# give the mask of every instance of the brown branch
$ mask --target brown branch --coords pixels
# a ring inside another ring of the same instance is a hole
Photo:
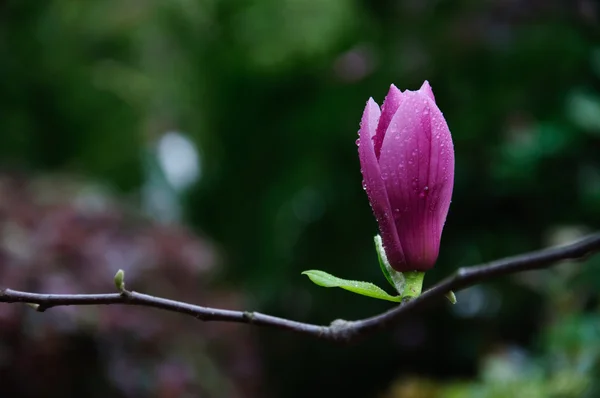
[[[229,310],[205,307],[144,294],[123,289],[121,293],[93,294],[44,294],[25,292],[8,289],[0,290],[0,302],[11,303],[27,303],[35,306],[39,312],[56,306],[77,305],[110,305],[117,304],[150,307],[190,315],[204,321],[219,321],[245,323],[292,331],[315,337],[336,341],[352,341],[373,331],[399,321],[408,314],[440,299],[451,290],[456,291],[493,278],[518,272],[546,268],[564,260],[581,260],[588,256],[600,251],[600,233],[596,233],[573,243],[559,247],[545,249],[499,260],[476,266],[460,268],[455,274],[442,281],[419,296],[377,316],[354,321],[336,320],[327,326],[304,323],[255,312]]]

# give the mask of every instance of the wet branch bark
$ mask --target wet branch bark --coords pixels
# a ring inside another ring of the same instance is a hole
[[[479,265],[457,269],[455,273],[429,289],[417,298],[400,304],[391,310],[372,317],[354,321],[336,320],[329,325],[320,325],[305,323],[252,311],[239,311],[206,307],[140,293],[123,289],[121,292],[101,294],[47,294],[26,292],[9,289],[0,290],[0,303],[26,303],[32,306],[38,311],[42,312],[53,307],[72,305],[80,306],[93,305],[131,305],[151,307],[192,316],[202,321],[218,321],[244,323],[291,331],[323,339],[344,342],[354,341],[378,329],[384,328],[400,321],[406,316],[428,305],[441,300],[450,291],[457,291],[493,278],[524,271],[546,268],[565,260],[579,261],[600,251],[600,233],[595,233],[571,244],[532,252],[502,259]]]

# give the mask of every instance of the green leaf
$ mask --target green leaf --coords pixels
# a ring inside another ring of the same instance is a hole
[[[117,289],[121,292],[123,292],[125,288],[124,273],[123,269],[119,269],[115,275],[114,278],[114,282]]]
[[[383,245],[382,239],[380,235],[376,235],[374,238],[375,245],[378,258],[381,270],[385,277],[388,281],[395,289],[398,293],[403,294],[405,287],[405,276],[400,272],[394,270],[390,265],[387,258]]]
[[[396,286],[390,275],[388,268],[387,260],[380,235],[376,235],[374,238],[375,245],[378,259],[381,270],[386,279],[390,284],[390,285],[396,289]]]
[[[321,270],[309,270],[302,272],[303,275],[307,275],[311,281],[320,286],[325,287],[338,287],[352,292],[358,294],[374,298],[395,302],[401,302],[401,296],[392,296],[374,284],[367,282],[348,280],[338,278]]]
[[[453,291],[449,291],[445,296],[452,304],[456,304],[457,302],[456,296],[454,292]]]

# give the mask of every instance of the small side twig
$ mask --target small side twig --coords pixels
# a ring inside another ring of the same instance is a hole
[[[124,274],[119,280],[115,275],[115,283],[120,293],[92,294],[46,294],[26,292],[9,289],[0,290],[0,302],[11,303],[26,303],[31,306],[37,306],[36,310],[42,312],[53,307],[72,305],[80,306],[91,305],[133,305],[151,307],[192,316],[203,321],[219,321],[243,323],[276,328],[334,341],[352,341],[379,329],[399,321],[404,317],[442,298],[451,291],[458,291],[470,286],[501,276],[524,271],[546,268],[564,260],[581,260],[588,256],[600,251],[600,233],[596,233],[566,246],[545,249],[499,260],[485,264],[457,269],[455,273],[423,293],[419,297],[403,303],[388,311],[372,317],[354,321],[336,320],[326,326],[305,323],[251,311],[239,311],[205,307],[131,291],[125,289]]]

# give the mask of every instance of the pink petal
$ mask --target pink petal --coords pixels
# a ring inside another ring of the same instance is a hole
[[[418,92],[424,95],[426,95],[430,97],[433,101],[435,104],[435,97],[433,93],[432,89],[428,81],[426,79],[422,85]]]
[[[408,269],[396,269],[400,271],[417,270],[423,271],[433,267],[438,255],[442,229],[447,215],[452,192],[454,172],[454,153],[450,132],[443,116],[427,92],[429,85],[425,85],[417,92],[404,92],[402,102],[391,121],[385,136],[379,160],[381,171],[394,217],[398,236],[403,249]]]
[[[362,117],[358,143],[359,147],[359,156],[363,178],[363,186],[366,191],[374,214],[379,225],[380,232],[388,260],[392,264],[404,264],[404,256],[396,230],[385,186],[380,172],[380,168],[374,150],[373,139],[381,114],[379,107],[371,97],[367,103]]]
[[[379,158],[382,144],[384,139],[385,133],[394,114],[400,105],[402,98],[402,93],[396,86],[392,84],[386,97],[382,105],[382,112],[377,129],[374,141],[375,153],[378,160]]]

